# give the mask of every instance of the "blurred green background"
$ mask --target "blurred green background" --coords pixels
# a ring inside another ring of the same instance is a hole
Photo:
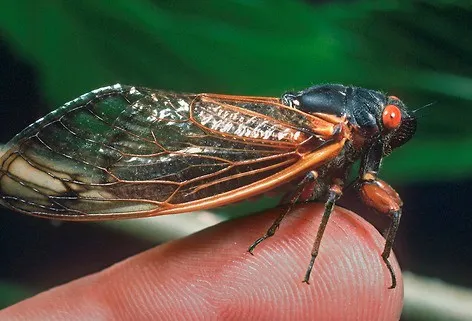
[[[0,143],[5,143],[25,126],[61,104],[95,88],[118,82],[176,91],[279,96],[286,91],[299,90],[318,83],[343,83],[380,90],[399,97],[412,109],[433,104],[418,112],[419,128],[415,138],[384,161],[381,176],[399,191],[405,201],[404,216],[395,250],[403,268],[465,286],[472,286],[470,271],[472,267],[472,219],[466,201],[472,191],[472,130],[470,115],[472,99],[472,4],[468,1],[352,1],[238,0],[174,1],[168,0],[60,1],[6,0],[0,11]],[[151,246],[155,243],[133,233],[111,230],[97,224],[66,224],[58,228],[45,221],[23,216],[1,209],[0,224],[0,306],[6,306],[24,297],[102,268]],[[352,193],[348,192],[342,205],[360,212],[368,212]],[[246,213],[255,206],[242,205],[222,210],[223,214]],[[258,208],[270,204],[262,202]]]

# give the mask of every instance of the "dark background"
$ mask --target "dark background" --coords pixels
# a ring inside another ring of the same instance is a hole
[[[0,12],[0,143],[5,143],[27,125],[67,101],[95,88],[118,82],[179,91],[278,96],[285,91],[301,89],[319,83],[335,82],[377,89],[399,97],[413,109],[433,103],[418,113],[419,127],[414,139],[383,162],[381,177],[395,187],[405,201],[404,212],[395,251],[403,269],[463,286],[472,286],[472,214],[467,202],[472,190],[472,62],[472,6],[466,1],[386,1],[379,4],[362,1],[213,1],[177,3],[170,1],[115,1],[112,8],[99,1],[55,1],[41,2],[24,0],[8,3]],[[101,269],[155,244],[132,233],[118,232],[95,223],[68,223],[58,226],[48,221],[26,216],[0,208],[0,305],[5,306],[39,291]],[[382,230],[389,221],[368,211],[351,190],[347,191],[341,205],[367,216]],[[241,205],[221,210],[222,214],[247,214],[255,205]],[[260,207],[267,207],[269,203],[259,203]]]

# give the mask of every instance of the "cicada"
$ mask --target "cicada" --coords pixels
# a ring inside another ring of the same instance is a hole
[[[45,218],[64,220],[110,220],[182,213],[213,208],[233,203],[287,186],[291,186],[281,201],[285,204],[317,200],[325,201],[325,209],[312,251],[304,282],[308,282],[328,219],[347,182],[349,172],[356,161],[360,159],[360,170],[355,185],[366,204],[392,219],[381,256],[391,275],[391,289],[397,285],[389,257],[400,220],[402,201],[392,187],[377,177],[382,159],[413,136],[416,128],[416,119],[406,108],[400,99],[373,90],[335,84],[317,85],[301,91],[285,93],[280,98],[203,94],[178,93],[117,84],[92,91],[68,103],[29,126],[10,141],[0,161],[0,203],[13,210]],[[288,210],[282,213],[264,235],[249,248],[251,254],[256,245],[275,233]]]

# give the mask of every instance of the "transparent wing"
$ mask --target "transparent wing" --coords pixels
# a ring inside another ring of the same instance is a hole
[[[222,193],[247,188],[294,165],[304,154],[297,149],[306,141],[310,141],[310,146],[321,146],[327,139],[308,130],[313,122],[302,113],[279,104],[277,99],[211,95],[179,94],[129,86],[115,85],[93,91],[70,102],[31,125],[15,137],[7,146],[7,151],[0,159],[0,201],[3,205],[29,214],[64,219],[111,219],[158,214],[177,205],[185,211],[183,204],[215,197]]]

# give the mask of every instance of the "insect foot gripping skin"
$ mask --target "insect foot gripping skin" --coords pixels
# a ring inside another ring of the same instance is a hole
[[[243,200],[272,190],[282,185],[295,186],[283,199],[284,204],[316,200],[325,201],[325,211],[312,249],[311,258],[304,281],[308,282],[330,214],[342,190],[353,163],[360,158],[361,164],[357,185],[363,199],[368,205],[393,219],[381,257],[391,273],[393,289],[397,283],[388,259],[400,220],[402,202],[394,190],[377,176],[382,158],[411,138],[415,131],[416,121],[398,98],[367,89],[333,84],[315,86],[296,93],[285,93],[281,98],[236,96],[212,94],[183,94],[117,84],[92,91],[68,103],[26,128],[7,144],[6,151],[0,159],[0,203],[13,210],[45,218],[68,220],[109,220],[181,213],[212,208]],[[266,233],[249,248],[250,253],[261,242],[275,233],[287,210],[273,224]]]

